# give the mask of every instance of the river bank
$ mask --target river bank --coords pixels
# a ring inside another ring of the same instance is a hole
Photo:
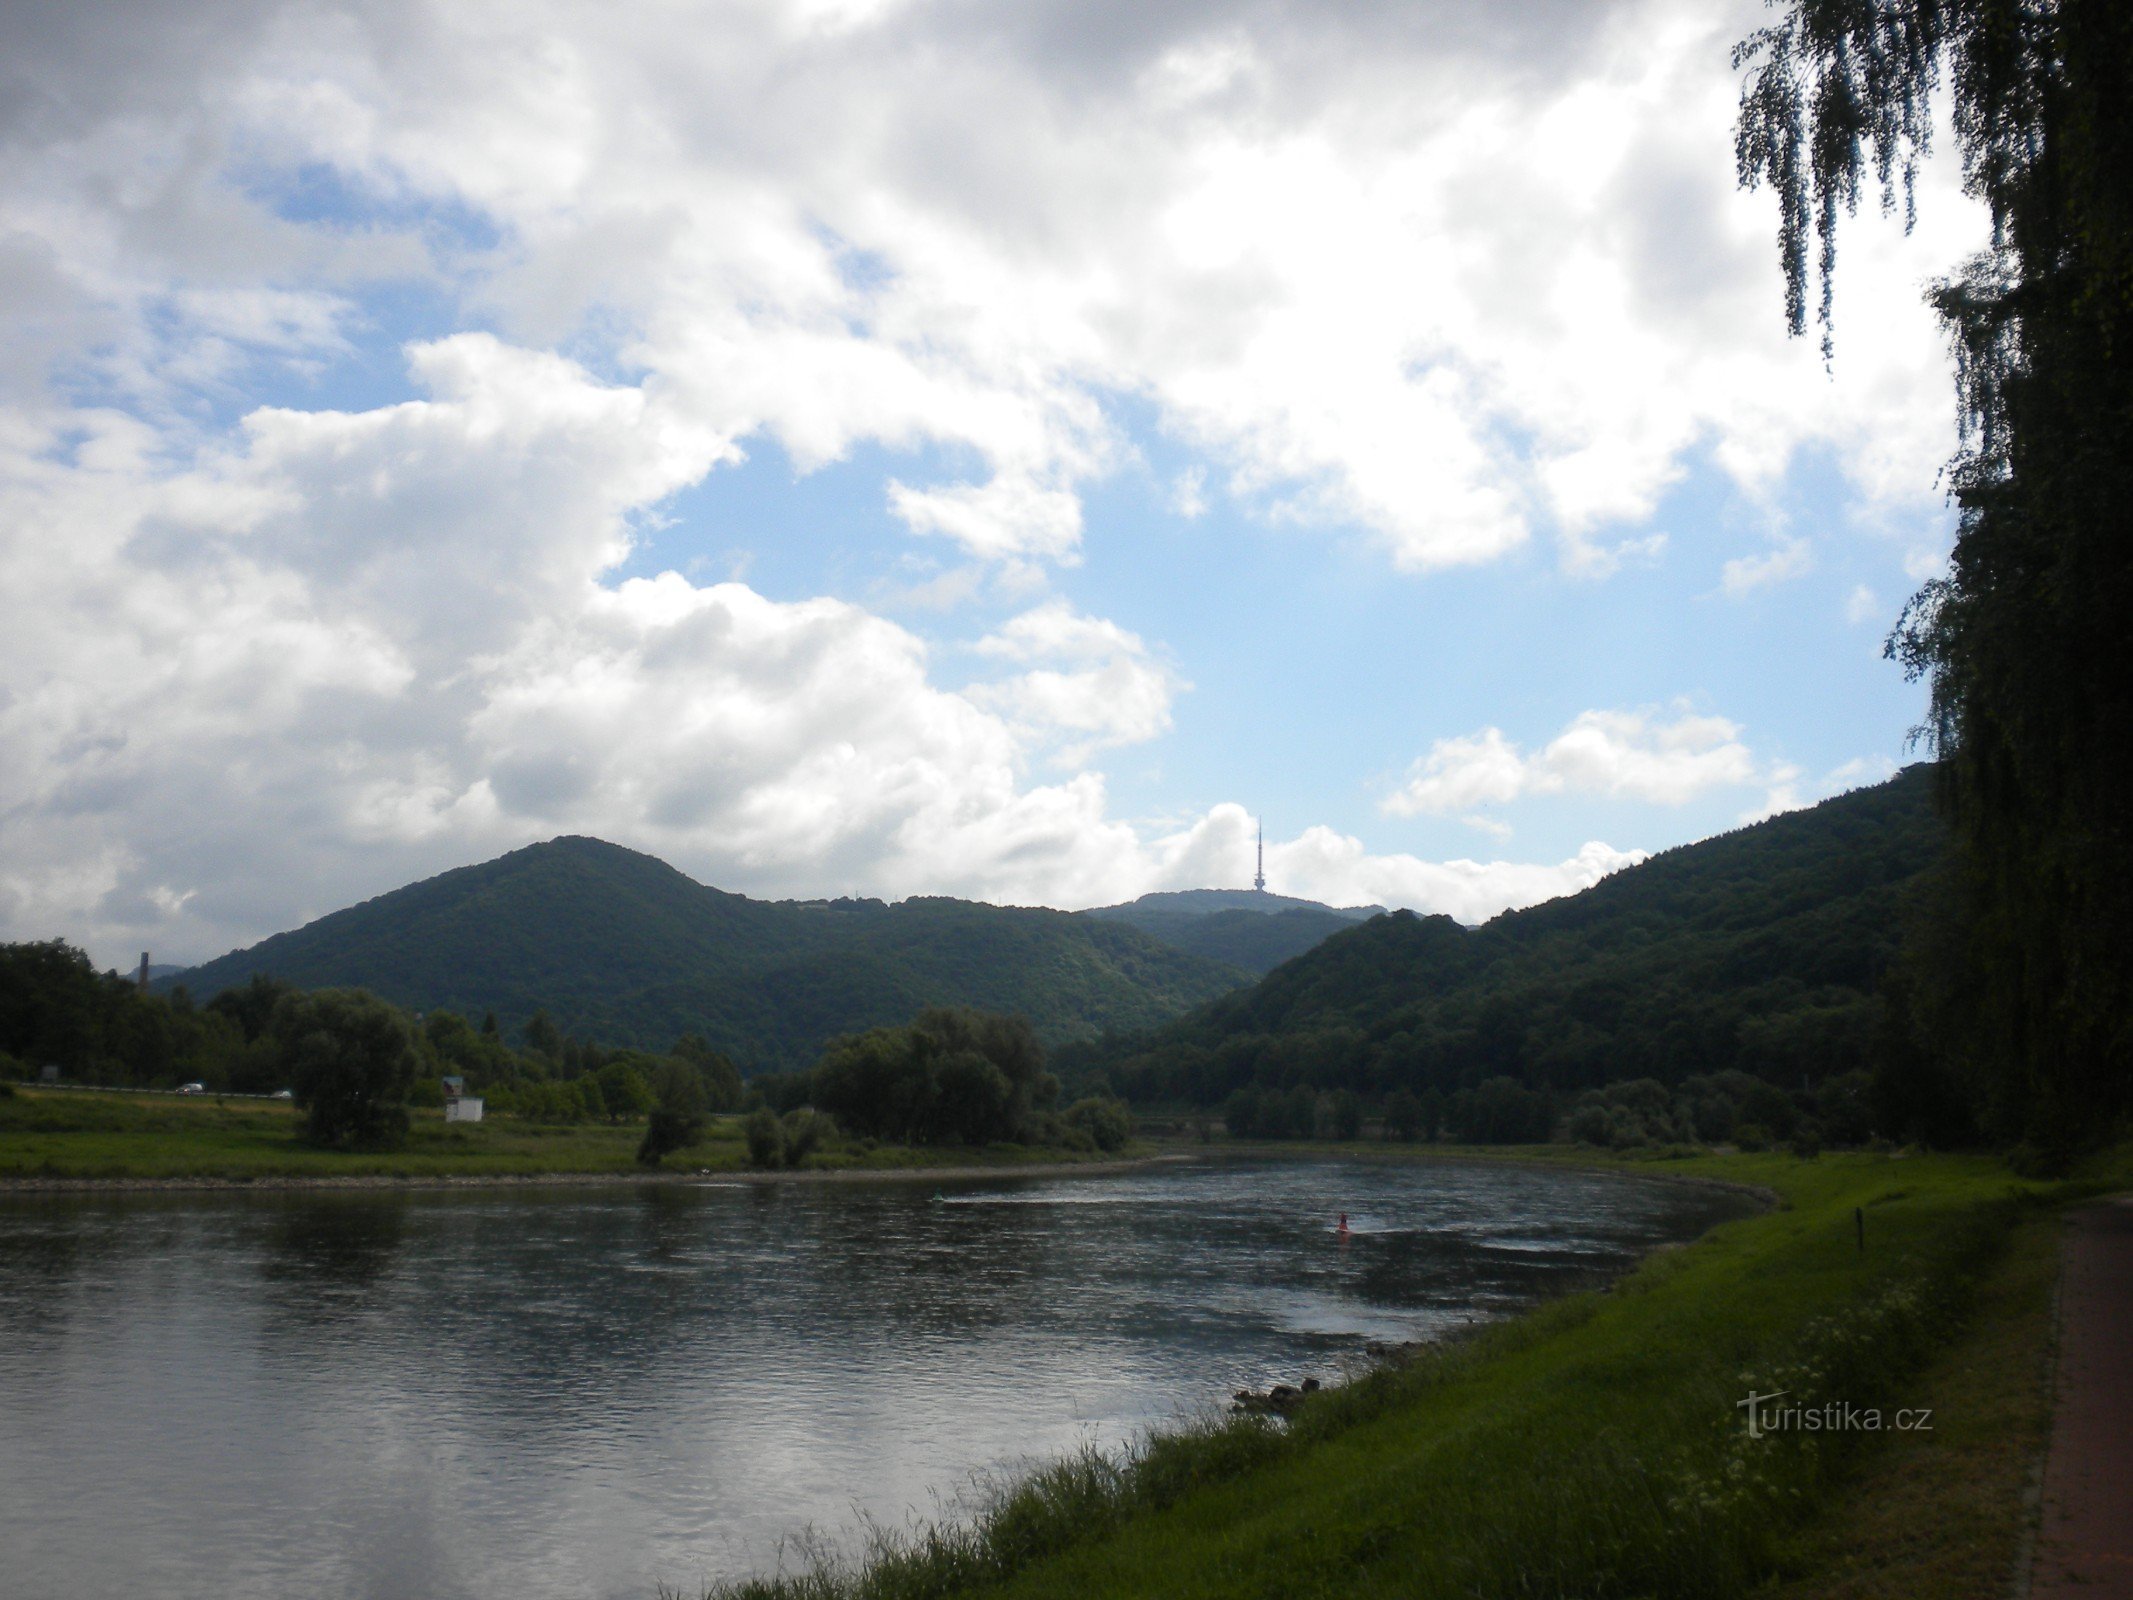
[[[1195,1159],[1179,1154],[1150,1153],[1122,1158],[1077,1160],[1004,1158],[988,1163],[966,1161],[944,1164],[815,1167],[766,1171],[747,1168],[673,1168],[513,1174],[384,1174],[267,1176],[107,1177],[25,1176],[0,1177],[0,1195],[188,1192],[359,1191],[618,1186],[942,1183],[1005,1177],[1026,1178],[1114,1175]]]
[[[2014,1238],[2034,1234],[2034,1220],[2101,1183],[2037,1185],[1984,1156],[1697,1157],[1678,1174],[1773,1191],[1784,1207],[1724,1225],[1689,1247],[1657,1253],[1607,1292],[1583,1293],[1306,1400],[1283,1426],[1244,1416],[1148,1438],[1122,1459],[1077,1458],[1047,1466],[1002,1493],[971,1523],[925,1529],[853,1561],[827,1557],[812,1570],[708,1591],[729,1600],[987,1594],[1018,1596],[1470,1595],[1476,1593],[1633,1593],[1701,1600],[1788,1580],[1791,1594],[1817,1593],[1815,1528],[1853,1503],[1847,1487],[1898,1451],[1933,1452],[1930,1434],[1895,1426],[1932,1387],[1935,1358],[1973,1331]],[[1924,1525],[1912,1537],[1976,1545],[1970,1561],[2011,1571],[2020,1516],[1965,1517],[1976,1474],[1953,1467],[1932,1495],[1904,1502]],[[1790,1415],[1838,1419],[1837,1425],[1748,1427],[1745,1405],[1781,1391]]]
[[[947,1181],[961,1176],[1126,1169],[1161,1153],[1146,1144],[1130,1147],[1122,1165],[1118,1153],[1016,1145],[939,1149],[834,1140],[799,1170],[752,1169],[739,1116],[712,1116],[703,1139],[650,1170],[636,1161],[642,1123],[541,1124],[508,1119],[447,1124],[439,1111],[417,1111],[405,1145],[388,1151],[325,1151],[300,1142],[296,1112],[287,1102],[200,1096],[112,1094],[20,1088],[0,1101],[0,1194],[131,1191],[520,1187],[539,1184],[668,1184],[712,1179],[754,1183],[842,1181]]]

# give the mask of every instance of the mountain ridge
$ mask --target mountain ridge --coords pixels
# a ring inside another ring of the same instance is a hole
[[[1025,1013],[1049,1044],[1151,1025],[1248,979],[1244,970],[1167,946],[1132,927],[1060,912],[920,896],[893,906],[877,901],[762,902],[700,883],[658,858],[584,835],[566,835],[402,886],[195,967],[176,979],[199,1001],[263,973],[308,987],[361,986],[414,1010],[450,1009],[477,1019],[491,1010],[508,1032],[544,1008],[560,1028],[610,1043],[662,1049],[683,1033],[696,1033],[751,1069],[804,1065],[833,1034],[906,1020],[929,1004],[964,1004]]]

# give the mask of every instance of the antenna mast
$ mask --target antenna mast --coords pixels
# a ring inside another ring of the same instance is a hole
[[[1255,892],[1264,892],[1266,887],[1264,867],[1263,819],[1258,825],[1258,842],[1257,865],[1254,881]]]

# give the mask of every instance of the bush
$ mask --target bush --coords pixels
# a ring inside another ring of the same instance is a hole
[[[647,1166],[658,1166],[666,1155],[697,1143],[704,1133],[704,1121],[701,1113],[668,1105],[654,1107],[648,1118],[647,1128],[636,1154],[637,1161]]]
[[[833,1117],[810,1108],[800,1108],[788,1113],[779,1123],[783,1164],[789,1167],[799,1167],[824,1141],[835,1136],[837,1130]]]
[[[766,1106],[759,1106],[745,1121],[743,1131],[748,1147],[750,1164],[756,1168],[775,1169],[783,1163],[784,1143],[782,1126],[777,1115]]]
[[[1064,1112],[1064,1121],[1069,1129],[1084,1134],[1094,1148],[1104,1151],[1117,1151],[1130,1141],[1133,1131],[1131,1114],[1124,1102],[1112,1098],[1091,1096],[1075,1102]]]

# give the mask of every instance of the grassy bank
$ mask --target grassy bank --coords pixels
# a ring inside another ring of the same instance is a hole
[[[1797,1594],[1918,1592],[1874,1587],[1872,1571],[1901,1572],[1904,1541],[1922,1541],[1967,1498],[1992,1505],[1951,1572],[2007,1563],[2020,1516],[2011,1476],[2026,1472],[2036,1432],[1992,1437],[2009,1417],[2034,1416],[2038,1289],[2036,1233],[2050,1205],[2073,1191],[2024,1183],[1989,1158],[1706,1157],[1666,1164],[1666,1171],[1769,1187],[1785,1206],[1653,1259],[1612,1290],[1567,1299],[1423,1361],[1316,1398],[1288,1427],[1235,1418],[1148,1443],[1124,1463],[1090,1456],[1057,1464],[1004,1493],[979,1523],[883,1542],[866,1557],[726,1590],[751,1600],[994,1594],[1006,1596],[1674,1596],[1703,1600],[1789,1581]],[[1883,1429],[1747,1431],[1741,1400],[1779,1390],[1798,1411],[1877,1413]],[[1906,1493],[1874,1522],[1850,1491],[1873,1473],[1897,1473]],[[1936,1405],[1931,1431],[1895,1432],[1895,1411]],[[1865,1586],[1834,1589],[1824,1580],[1849,1551]],[[1980,1338],[1979,1352],[1951,1377],[1948,1353]]]
[[[417,1110],[406,1146],[386,1153],[316,1150],[298,1139],[299,1116],[287,1102],[170,1095],[20,1088],[0,1101],[0,1182],[41,1179],[135,1181],[517,1178],[643,1173],[634,1156],[643,1135],[643,1123],[549,1125],[499,1117],[476,1124],[446,1123],[438,1110]],[[1091,1159],[1072,1151],[1019,1146],[937,1149],[835,1142],[808,1160],[810,1170],[919,1170],[948,1165],[1001,1167]],[[747,1152],[738,1117],[713,1117],[702,1142],[667,1158],[669,1171],[746,1171]]]

